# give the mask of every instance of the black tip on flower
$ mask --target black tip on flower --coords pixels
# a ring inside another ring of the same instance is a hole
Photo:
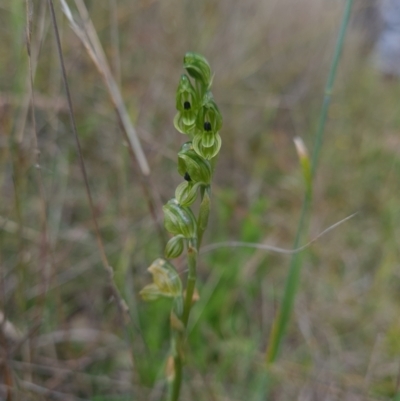
[[[207,131],[211,131],[212,128],[211,123],[207,121],[208,122],[204,122],[204,130]]]
[[[185,180],[189,182],[191,181],[191,178],[188,172],[185,172],[184,177]]]
[[[185,110],[189,110],[191,107],[191,105],[189,101],[185,101],[184,104],[184,108]]]

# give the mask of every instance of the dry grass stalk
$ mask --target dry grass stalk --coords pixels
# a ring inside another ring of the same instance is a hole
[[[65,0],[60,0],[64,14],[70,23],[72,29],[81,41],[98,70],[103,78],[122,124],[128,144],[132,149],[134,153],[142,174],[146,176],[150,175],[150,170],[147,159],[141,146],[140,141],[125,106],[119,89],[112,74],[108,63],[95,29],[87,11],[85,4],[79,0],[75,1],[82,19],[83,27],[80,27],[73,17],[72,13]]]
[[[72,29],[81,41],[90,57],[101,75],[105,83],[122,127],[122,129],[131,157],[137,161],[142,174],[141,183],[151,215],[156,226],[161,245],[165,245],[164,233],[159,221],[156,211],[161,209],[161,203],[152,188],[150,180],[150,168],[139,139],[125,106],[121,93],[115,80],[112,74],[103,49],[94,26],[91,20],[86,7],[82,0],[75,0],[82,22],[83,26],[81,26],[76,22],[68,5],[65,0],[60,0],[62,7],[64,13],[70,23]],[[155,206],[158,202],[158,207]]]
[[[75,139],[82,173],[84,181],[93,221],[95,229],[95,233],[102,262],[108,278],[108,283],[115,301],[119,310],[122,322],[126,322],[129,318],[128,311],[128,307],[125,301],[122,297],[114,281],[114,271],[108,261],[101,236],[90,188],[78,134],[73,110],[72,103],[63,57],[57,23],[53,4],[52,0],[48,0],[48,4],[50,9],[51,18],[53,26],[62,73],[63,80],[67,99],[71,123],[73,132]]]

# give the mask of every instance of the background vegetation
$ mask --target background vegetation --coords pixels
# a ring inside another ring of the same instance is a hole
[[[7,319],[1,334],[1,379],[13,385],[13,400],[160,400],[165,387],[164,366],[169,344],[168,304],[141,302],[137,292],[151,280],[146,268],[162,251],[156,227],[148,209],[138,166],[132,163],[108,92],[96,68],[55,2],[65,61],[85,163],[107,255],[115,271],[115,281],[130,308],[132,324],[125,330],[110,292],[98,250],[67,107],[47,2],[33,1],[32,55],[39,54],[34,78],[35,114],[40,153],[40,165],[47,203],[47,220],[50,244],[44,248],[40,192],[36,181],[37,167],[30,104],[29,68],[25,40],[26,10],[22,0],[0,1],[0,85],[0,224],[1,310]],[[156,189],[157,213],[162,220],[161,204],[170,198],[180,178],[176,172],[176,153],[185,138],[173,128],[175,90],[184,53],[189,50],[205,54],[215,72],[213,92],[224,117],[223,144],[213,185],[213,209],[204,245],[231,240],[265,243],[291,249],[305,189],[292,138],[298,135],[311,151],[323,94],[344,3],[339,1],[305,0],[258,1],[94,0],[85,2],[151,167],[149,182]],[[400,87],[398,81],[384,82],[370,64],[371,23],[364,24],[366,4],[360,0],[355,7],[336,81],[315,185],[310,240],[329,226],[357,211],[357,216],[319,239],[305,252],[300,286],[293,316],[277,362],[271,367],[270,400],[387,400],[399,398],[400,366],[400,228]],[[273,320],[282,295],[291,256],[241,248],[219,249],[200,256],[198,291],[201,297],[192,312],[182,400],[265,400],[265,352]],[[5,397],[5,385],[0,386],[0,398]]]

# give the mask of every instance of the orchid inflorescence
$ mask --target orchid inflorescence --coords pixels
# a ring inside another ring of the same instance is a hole
[[[169,200],[163,207],[165,228],[172,235],[165,248],[165,259],[159,257],[148,269],[153,277],[153,283],[145,286],[141,292],[143,299],[148,301],[166,297],[174,300],[171,316],[172,346],[171,358],[173,367],[173,374],[168,374],[171,383],[169,400],[177,400],[179,396],[182,360],[182,327],[186,329],[195,290],[197,257],[203,234],[207,226],[210,209],[210,186],[216,157],[221,147],[221,138],[219,132],[222,126],[222,117],[210,90],[213,78],[209,64],[204,57],[197,53],[189,52],[184,56],[183,65],[187,73],[181,76],[176,93],[176,105],[177,113],[174,119],[175,128],[191,139],[182,145],[178,153],[178,172],[183,178],[183,182],[178,185],[175,191],[175,197]],[[187,283],[185,293],[177,271],[169,259],[178,258],[187,247],[188,271]],[[190,207],[196,200],[199,193],[201,200],[197,218]],[[182,323],[177,325],[177,321]]]
[[[165,258],[170,259],[177,258],[184,250],[184,245],[189,241],[198,242],[198,220],[190,208],[200,192],[202,200],[205,193],[209,193],[212,174],[212,161],[217,155],[221,147],[221,139],[219,132],[222,126],[222,116],[214,100],[210,89],[212,81],[212,76],[209,64],[204,57],[197,53],[187,52],[184,58],[184,67],[188,73],[181,76],[176,93],[176,105],[177,113],[174,119],[174,124],[177,130],[183,134],[188,135],[191,140],[183,144],[178,153],[178,171],[184,180],[175,190],[175,198],[171,199],[163,207],[165,229],[174,236],[168,241],[165,250]],[[154,287],[151,283],[140,292],[144,299],[148,299],[147,292],[151,291],[151,299],[155,299],[154,294]],[[165,292],[160,291],[160,296],[168,296]],[[176,298],[176,293],[168,295]]]

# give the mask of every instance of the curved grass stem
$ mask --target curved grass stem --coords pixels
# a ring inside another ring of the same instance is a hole
[[[283,297],[278,313],[274,321],[269,340],[266,356],[266,360],[267,364],[273,363],[276,359],[290,319],[299,282],[302,263],[302,253],[295,253],[292,257]],[[352,7],[353,0],[346,0],[346,2],[334,54],[325,88],[323,101],[317,131],[315,137],[315,143],[312,156],[311,167],[311,172],[312,178],[315,176],[319,157],[322,145],[323,134],[325,129],[333,86],[335,81],[337,69],[342,51]],[[303,237],[307,234],[310,216],[312,201],[312,196],[311,191],[308,191],[304,198],[296,235],[294,243],[294,249],[298,248]]]

